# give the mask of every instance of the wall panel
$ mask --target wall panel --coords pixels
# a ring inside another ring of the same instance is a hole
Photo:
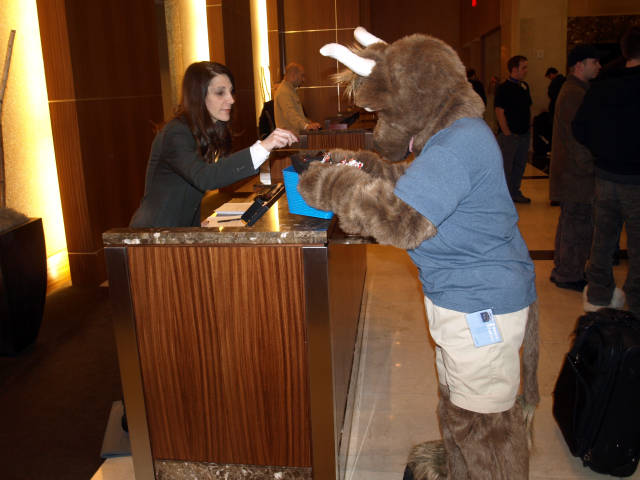
[[[153,136],[152,124],[161,122],[163,117],[154,1],[115,0],[108,2],[87,2],[83,0],[37,0],[38,13],[53,135],[72,282],[76,285],[101,283],[106,277],[102,249],[101,233],[109,228],[127,225],[142,196],[147,158]]]

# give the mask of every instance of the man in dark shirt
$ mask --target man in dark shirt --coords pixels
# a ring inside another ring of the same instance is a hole
[[[520,189],[522,177],[527,163],[530,138],[531,113],[530,108],[532,103],[529,86],[524,80],[528,70],[528,61],[526,57],[517,55],[508,60],[509,78],[498,86],[495,97],[495,111],[499,129],[497,140],[502,152],[506,181],[513,201],[517,203],[530,203],[531,200],[523,195]]]
[[[621,49],[626,61],[624,68],[610,70],[604,79],[595,82],[587,92],[573,122],[573,133],[577,141],[585,145],[594,156],[595,168],[595,226],[587,273],[588,284],[584,293],[584,309],[589,312],[606,306],[621,308],[626,300],[629,310],[640,318],[640,136],[638,132],[638,113],[640,109],[640,27],[631,27],[621,39]],[[628,271],[623,293],[616,285],[612,270],[612,265],[619,234],[624,224],[627,234]]]

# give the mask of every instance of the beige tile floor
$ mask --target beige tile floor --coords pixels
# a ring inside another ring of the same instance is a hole
[[[369,293],[361,362],[345,480],[401,480],[408,452],[412,445],[427,440],[440,438],[435,412],[437,401],[437,382],[435,374],[433,345],[428,335],[421,291],[416,270],[405,252],[391,247],[368,246],[367,257],[368,266],[367,287]],[[572,457],[551,414],[551,394],[564,357],[570,345],[570,335],[576,320],[582,313],[581,295],[577,292],[559,289],[549,282],[552,260],[536,260],[535,264],[541,316],[540,336],[541,348],[539,379],[542,398],[534,422],[535,449],[531,459],[531,479],[542,480],[604,479],[613,477],[597,474],[583,467],[579,459]],[[523,192],[534,200],[528,205],[518,205],[521,229],[530,250],[553,250],[553,238],[559,209],[548,206],[547,179],[531,178],[523,181]],[[134,478],[130,457],[106,461],[92,480],[126,480]],[[622,284],[627,271],[626,260],[614,269],[618,285]],[[525,175],[534,176],[540,173],[529,166]],[[640,479],[638,470],[630,479]]]

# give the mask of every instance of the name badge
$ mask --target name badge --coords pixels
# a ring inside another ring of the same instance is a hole
[[[472,336],[475,347],[481,347],[502,342],[502,338],[495,321],[495,318],[491,309],[484,310],[472,313],[466,315],[466,320]]]

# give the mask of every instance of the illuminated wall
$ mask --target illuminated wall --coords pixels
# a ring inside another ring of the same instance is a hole
[[[209,60],[209,44],[207,24],[206,0],[165,0],[165,11],[169,64],[171,83],[171,94],[173,106],[177,105],[180,95],[180,89],[183,73],[190,64],[197,61]]]
[[[7,87],[3,103],[2,126],[4,141],[5,169],[7,184],[7,206],[17,210],[31,217],[41,217],[43,221],[48,256],[65,251],[66,245],[52,136],[36,6],[35,0],[0,0],[0,61],[4,63],[10,29],[16,29],[16,34]]]

